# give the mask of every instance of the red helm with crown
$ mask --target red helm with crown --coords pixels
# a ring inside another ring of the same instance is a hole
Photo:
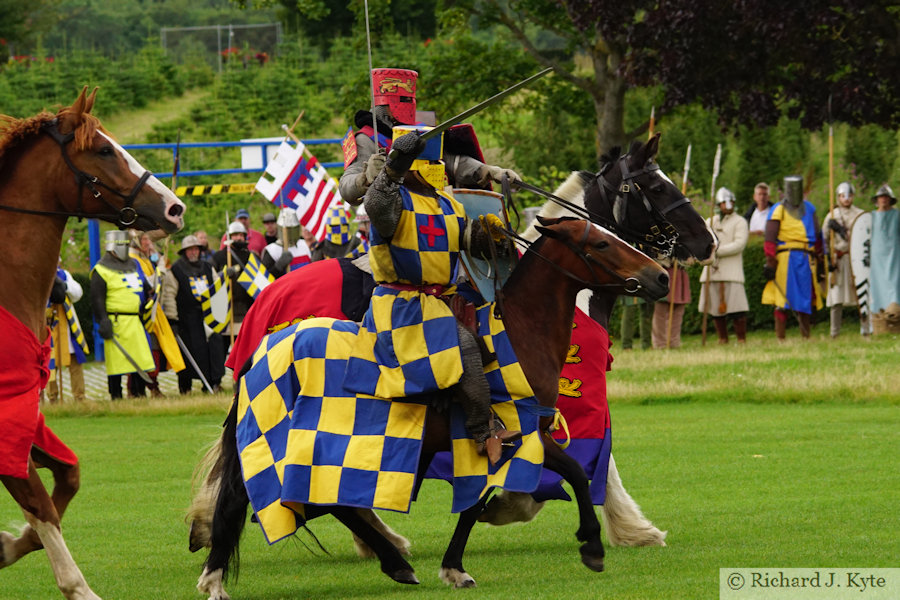
[[[392,116],[400,123],[410,125],[416,123],[416,100],[415,95],[418,72],[406,69],[387,68],[372,69],[374,92],[374,102],[375,106],[385,105],[389,106]]]

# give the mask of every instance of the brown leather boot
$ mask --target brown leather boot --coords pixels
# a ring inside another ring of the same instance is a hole
[[[780,316],[776,313],[774,321],[775,323],[775,328],[776,338],[781,341],[785,340],[786,332],[786,319],[780,318]]]
[[[718,337],[718,344],[723,345],[728,343],[728,339],[727,324],[726,317],[723,316],[719,317],[714,317],[713,320]]]
[[[734,328],[738,343],[746,343],[747,323],[747,317],[745,316],[735,318],[734,323]]]
[[[811,330],[811,315],[803,313],[797,313],[798,320],[799,324],[800,332],[803,338],[809,339]]]

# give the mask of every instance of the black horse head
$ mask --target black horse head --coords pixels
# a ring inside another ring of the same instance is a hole
[[[624,239],[658,258],[674,258],[684,261],[696,260],[704,262],[712,257],[717,242],[701,217],[686,198],[655,162],[659,140],[658,133],[645,143],[634,142],[627,154],[621,156],[619,147],[614,148],[601,158],[601,170],[597,173],[581,173],[585,182],[584,197],[585,207],[597,221],[606,224]]]

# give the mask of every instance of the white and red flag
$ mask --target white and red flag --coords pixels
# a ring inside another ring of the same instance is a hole
[[[297,212],[301,225],[311,232],[318,241],[325,238],[328,212],[334,206],[345,206],[340,196],[336,182],[312,154],[305,150],[305,146],[299,141],[295,147],[283,140],[276,154],[255,186],[258,191],[276,206],[292,208]]]

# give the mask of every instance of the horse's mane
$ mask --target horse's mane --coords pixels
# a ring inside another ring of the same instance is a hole
[[[585,171],[574,171],[569,176],[553,193],[559,197],[580,206],[584,206],[584,190],[595,174]],[[569,210],[553,201],[546,201],[538,213],[541,217],[554,218],[573,215]],[[531,241],[535,241],[540,235],[535,228],[536,221],[521,235]]]
[[[44,111],[34,116],[20,119],[5,115],[0,115],[0,169],[4,166],[5,162],[11,151],[20,146],[23,142],[40,133],[42,126],[56,118],[64,119],[71,111],[71,107],[61,108],[57,115]],[[98,118],[89,113],[81,113],[80,118],[80,125],[75,128],[74,148],[79,151],[86,148],[98,130],[105,132]]]

